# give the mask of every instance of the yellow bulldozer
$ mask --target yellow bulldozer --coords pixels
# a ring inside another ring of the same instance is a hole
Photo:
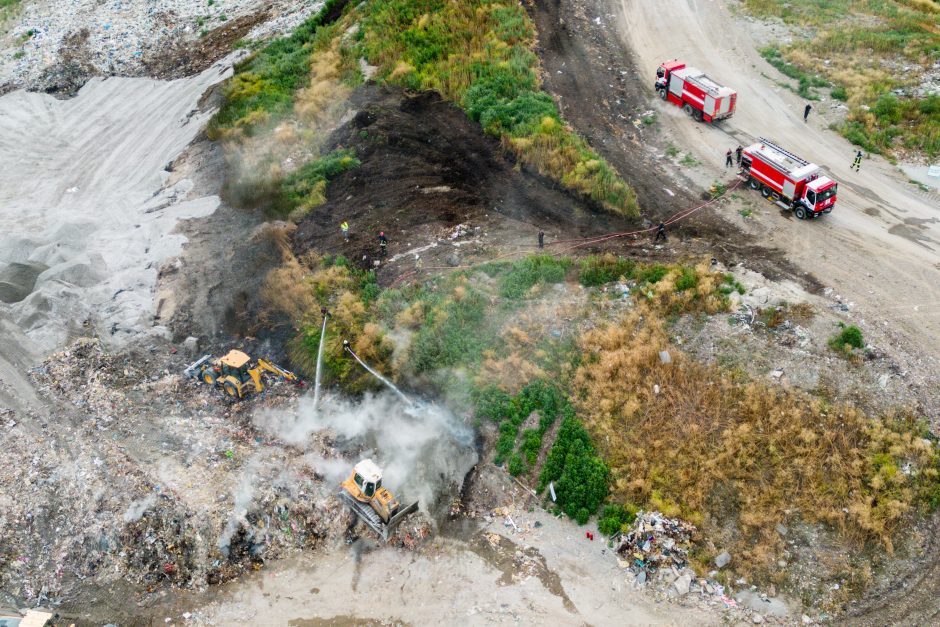
[[[264,375],[272,375],[294,383],[298,378],[295,374],[264,359],[259,359],[253,364],[251,358],[244,352],[237,350],[231,350],[223,357],[216,359],[211,355],[205,355],[184,370],[184,375],[190,378],[197,378],[210,385],[222,388],[229,397],[240,399],[252,393],[261,393],[264,389]]]
[[[405,517],[417,510],[418,506],[417,501],[403,508],[390,491],[382,486],[382,470],[370,459],[365,459],[356,464],[348,478],[341,483],[339,497],[362,521],[386,541]]]

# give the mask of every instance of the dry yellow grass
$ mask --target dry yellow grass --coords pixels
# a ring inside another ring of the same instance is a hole
[[[668,301],[652,299],[651,304],[628,313],[621,322],[597,329],[583,337],[584,362],[574,378],[579,414],[612,469],[614,497],[680,515],[702,526],[708,536],[719,540],[736,555],[737,570],[750,578],[768,578],[783,544],[773,526],[801,520],[829,525],[852,542],[876,541],[892,551],[894,534],[918,499],[921,480],[936,482],[936,454],[930,443],[902,429],[895,430],[847,405],[829,405],[808,395],[752,382],[742,375],[694,363],[671,345],[659,321],[660,306],[671,307]],[[661,364],[659,351],[669,350],[673,363]],[[907,463],[914,475],[899,471]]]

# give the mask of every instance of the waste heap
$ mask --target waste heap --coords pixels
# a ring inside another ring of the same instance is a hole
[[[629,531],[622,533],[616,550],[629,565],[630,570],[637,575],[637,581],[641,583],[658,570],[674,567],[678,569],[684,568],[688,562],[688,551],[692,536],[697,531],[693,525],[682,520],[666,517],[660,513],[640,511]]]

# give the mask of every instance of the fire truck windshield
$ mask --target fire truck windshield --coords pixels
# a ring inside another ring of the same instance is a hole
[[[827,189],[824,191],[819,192],[817,202],[827,200],[837,195],[837,185],[833,185],[832,187]]]

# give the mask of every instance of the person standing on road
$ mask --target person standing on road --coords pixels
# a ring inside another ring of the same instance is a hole
[[[665,230],[665,225],[662,221],[657,228],[656,236],[654,240],[654,243],[659,241],[661,237],[663,241],[667,241],[667,238]]]
[[[348,222],[344,220],[340,226],[342,233],[345,242],[349,243],[349,226]]]
[[[855,168],[857,173],[860,169],[860,165],[862,158],[862,151],[858,150],[850,169]]]
[[[539,229],[538,236],[538,246],[539,250],[544,248],[544,231],[541,229]]]
[[[733,153],[732,149],[728,149],[726,153],[726,167],[732,167],[733,165]]]
[[[808,103],[805,105],[803,117],[804,118],[804,122],[806,122],[809,114],[812,108],[811,104]]]
[[[382,257],[386,256],[387,250],[388,240],[384,233],[384,231],[380,231],[378,236],[378,240],[380,248],[380,254]]]
[[[738,166],[740,166],[742,157],[743,147],[739,144],[736,149],[735,151],[736,157],[736,162]]]

